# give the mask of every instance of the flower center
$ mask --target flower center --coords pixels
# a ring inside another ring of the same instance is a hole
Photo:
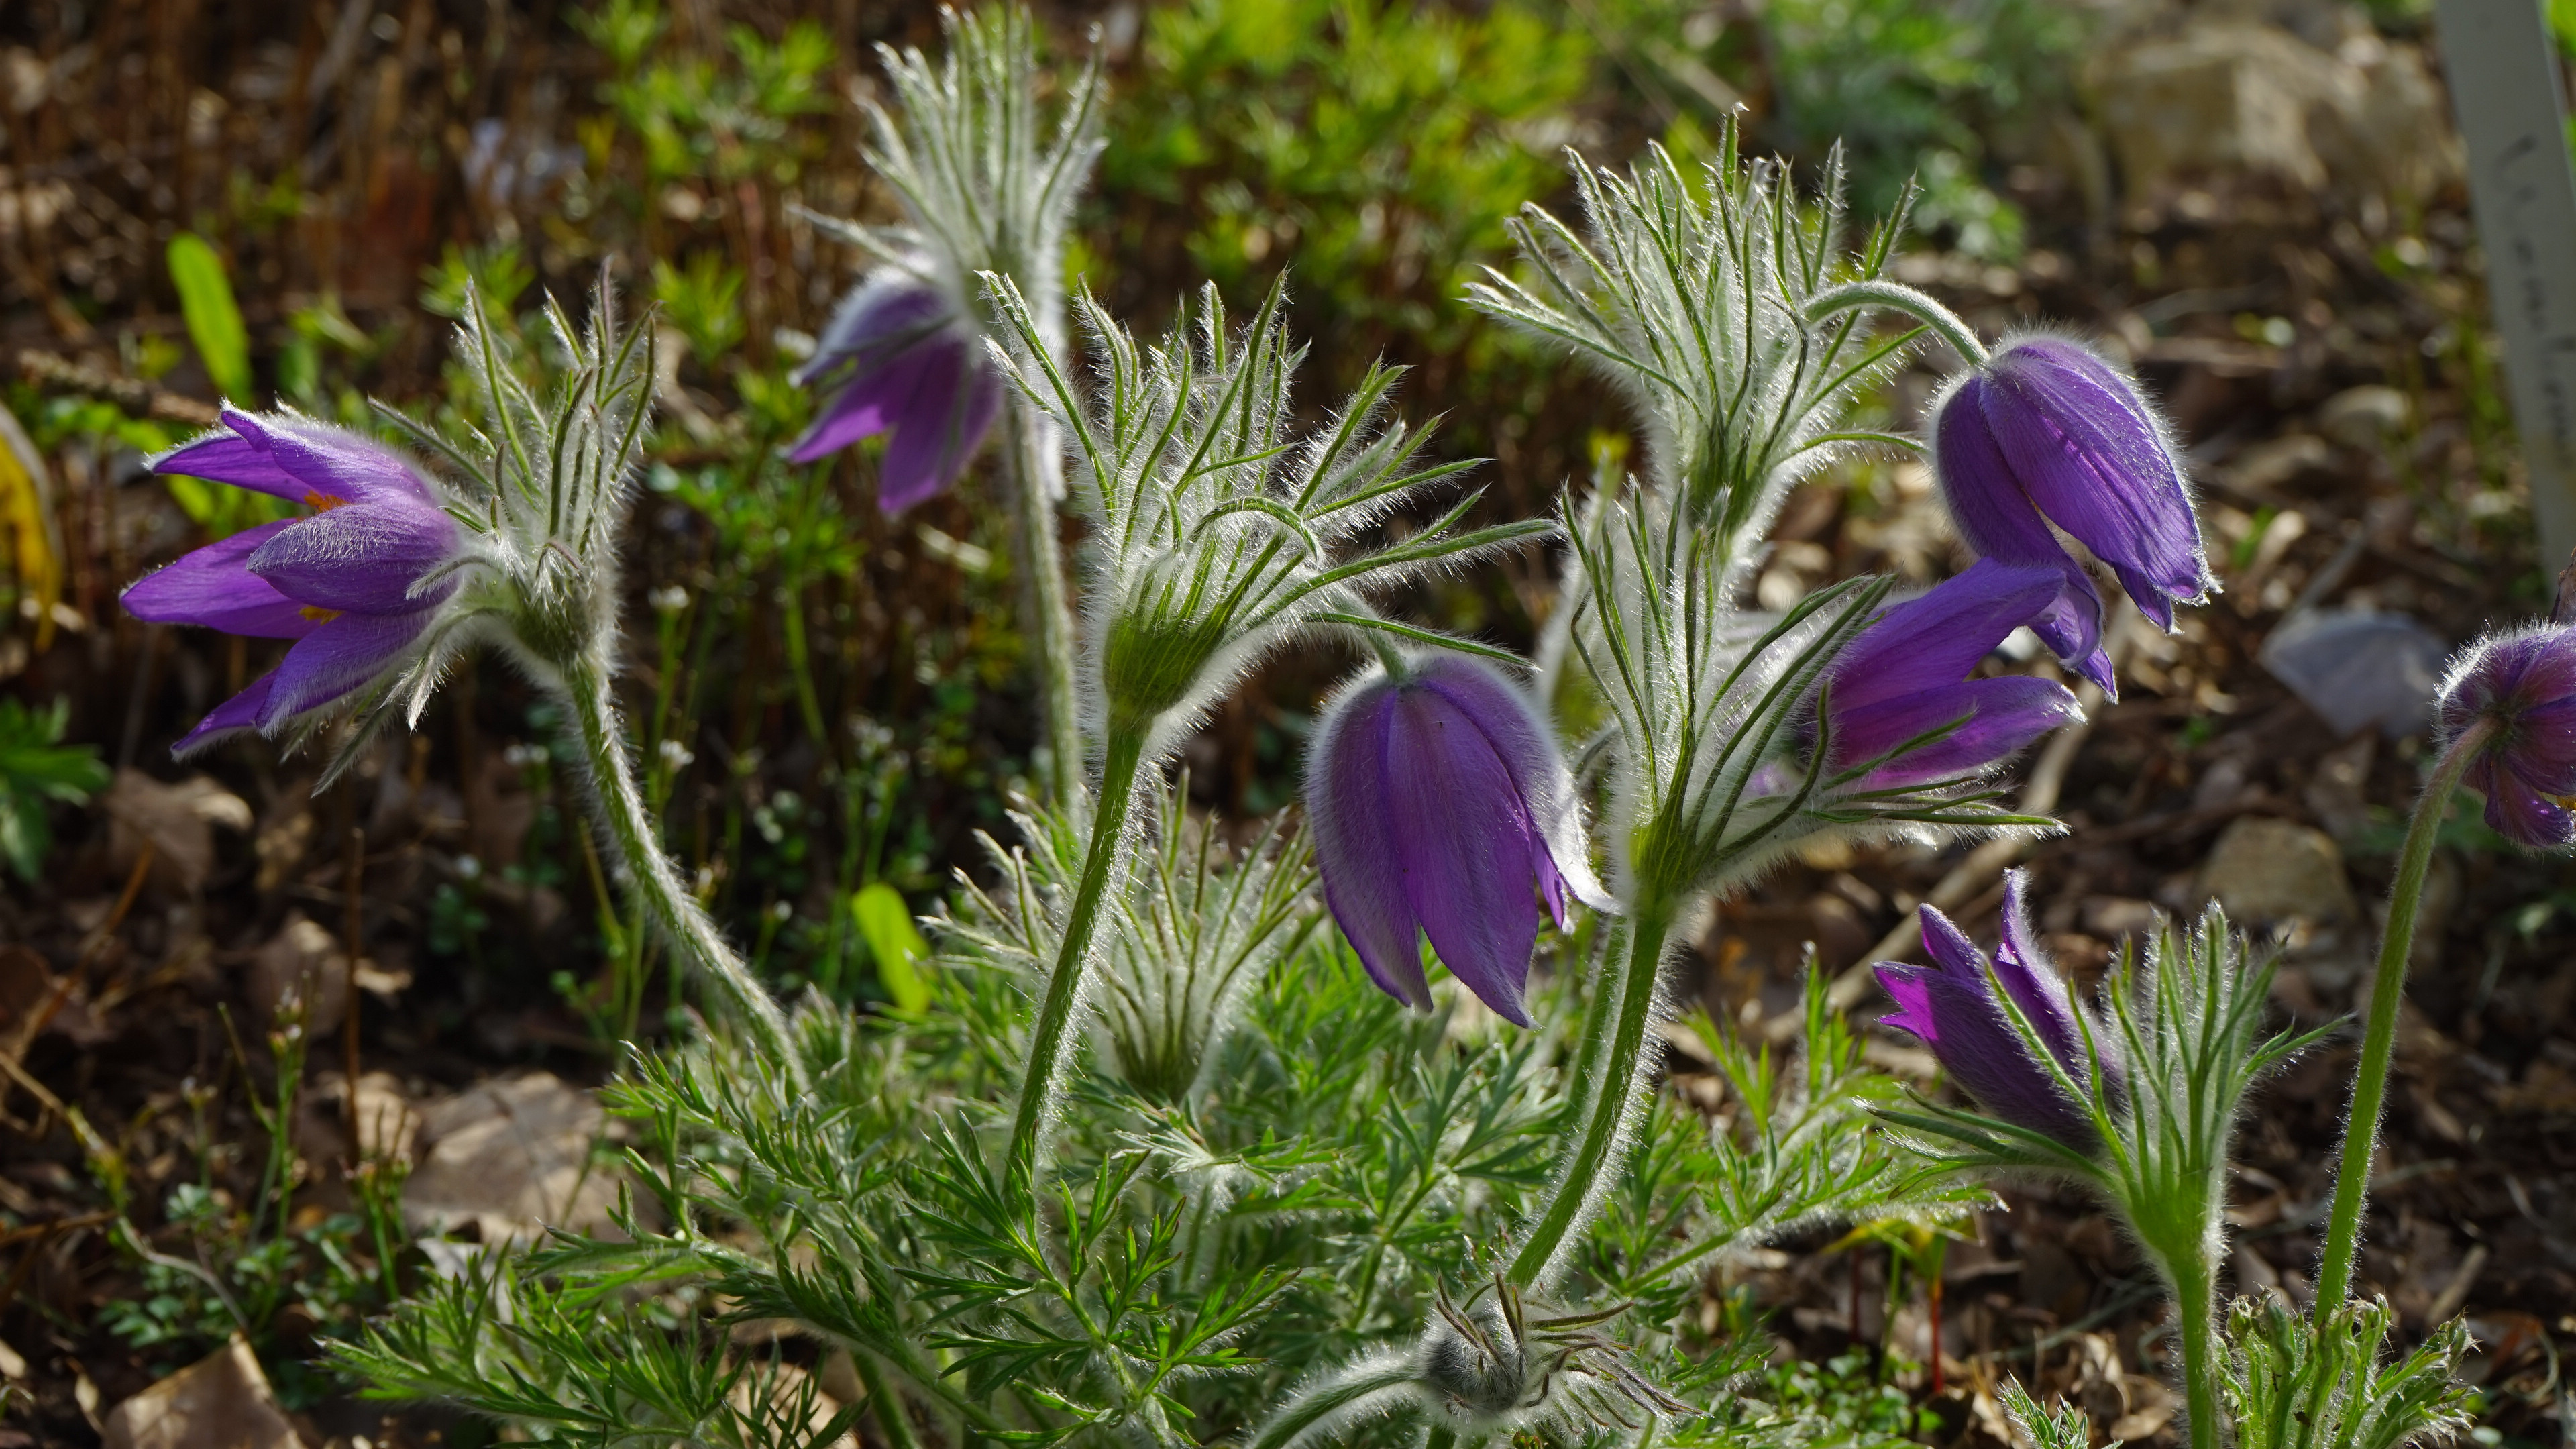
[[[345,611],[326,608],[319,606],[306,606],[297,610],[302,617],[317,624],[327,623],[342,616]]]
[[[306,492],[301,501],[318,512],[330,510],[348,504],[348,499],[321,494],[318,490]]]

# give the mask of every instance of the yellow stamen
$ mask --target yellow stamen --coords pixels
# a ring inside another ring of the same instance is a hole
[[[314,606],[305,606],[298,611],[303,618],[318,624],[327,623],[343,615],[343,611]]]
[[[345,505],[349,500],[343,498],[325,495],[317,491],[309,491],[302,497],[302,502],[318,511],[326,511]]]

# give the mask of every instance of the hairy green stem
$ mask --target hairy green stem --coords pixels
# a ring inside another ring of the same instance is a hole
[[[2373,986],[2341,1151],[2314,1309],[2320,1333],[2348,1295],[2353,1273],[2359,1232],[2394,1045],[2396,1025],[2422,892],[2442,819],[2467,767],[2492,739],[2495,726],[2483,720],[2461,733],[2440,759],[2415,808],[2402,849]]]
[[[684,885],[675,866],[659,844],[634,774],[609,672],[584,659],[564,668],[562,692],[580,758],[587,764],[595,821],[622,868],[621,877],[676,952],[717,984],[756,1037],[758,1050],[786,1073],[799,1095],[806,1089],[805,1073],[783,1011],[724,939],[711,918]]]
[[[1408,1396],[1419,1372],[1409,1355],[1387,1354],[1354,1366],[1335,1379],[1301,1393],[1279,1409],[1246,1440],[1247,1449],[1281,1449],[1333,1415],[1360,1408],[1372,1398]],[[1439,1445],[1446,1428],[1435,1425],[1431,1441]]]
[[[1060,807],[1072,803],[1083,777],[1084,755],[1076,637],[1054,499],[1062,484],[1063,460],[1052,429],[1024,400],[1017,400],[1008,413],[1006,452],[1016,518],[1014,538],[1025,606],[1035,638],[1052,797]]]
[[[1551,1195],[1511,1263],[1508,1277],[1521,1289],[1540,1285],[1561,1271],[1570,1233],[1608,1191],[1623,1156],[1624,1125],[1640,1099],[1639,1080],[1645,1040],[1655,1003],[1662,961],[1676,913],[1668,898],[1644,893],[1621,923],[1628,956],[1623,966],[1613,957],[1598,971],[1576,1074],[1580,1131],[1560,1155]]]
[[[1813,295],[1803,308],[1808,322],[1818,322],[1838,313],[1863,307],[1882,307],[1908,314],[1932,329],[1972,366],[1982,365],[1989,356],[1988,350],[1963,318],[1929,295],[1901,284],[1879,280],[1860,280],[1828,288]]]
[[[2223,1370],[2222,1351],[2217,1341],[2214,1269],[2205,1252],[2193,1251],[2174,1257],[2168,1265],[2175,1276],[2176,1311],[2179,1316],[2190,1449],[2220,1449],[2225,1442],[2220,1426],[2220,1383]]]
[[[1073,1054],[1073,1025],[1112,868],[1129,816],[1147,732],[1144,726],[1113,727],[1107,741],[1103,775],[1093,809],[1092,834],[1060,950],[1048,979],[1015,1118],[1006,1166],[1007,1178],[1022,1192],[1034,1194],[1040,1139]]]

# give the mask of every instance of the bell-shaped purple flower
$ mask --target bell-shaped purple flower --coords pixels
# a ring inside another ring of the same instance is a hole
[[[2485,821],[2501,834],[2531,849],[2560,848],[2576,843],[2576,815],[2570,815],[2570,796],[2576,796],[2576,628],[2549,623],[2484,640],[2464,653],[2453,666],[2440,692],[2439,719],[2445,741],[2455,741],[2483,720],[2492,731],[2465,773],[2465,782],[2485,794]]]
[[[788,453],[795,462],[813,461],[869,436],[891,433],[879,482],[879,507],[891,515],[945,490],[961,475],[1000,411],[1002,384],[971,318],[941,290],[893,266],[874,272],[843,302],[819,341],[814,356],[793,375],[797,384],[833,387],[812,425]]]
[[[2111,666],[2101,644],[2102,602],[2092,580],[2062,546],[2050,525],[2075,538],[2113,570],[2142,614],[2170,631],[2175,603],[2201,600],[2214,586],[2184,474],[2168,431],[2132,381],[2077,343],[2046,335],[2008,341],[1934,402],[1930,428],[1937,474],[1954,519],[1966,541],[1982,555],[2009,564],[2054,568],[2064,581],[2063,593],[2033,630],[2069,666],[2114,693]]]
[[[2025,676],[1973,678],[1970,672],[2017,627],[2035,623],[2061,594],[2059,576],[2049,569],[2013,567],[1986,558],[1922,595],[1884,610],[1846,647],[1835,663],[1827,706],[1831,755],[1827,767],[1837,771],[1878,758],[1944,725],[1957,724],[1949,733],[1889,760],[1856,783],[1858,789],[1890,789],[1979,772],[2001,762],[2047,731],[2081,716],[2075,697],[2055,681]]]
[[[1947,917],[1928,903],[1920,908],[1924,945],[1934,964],[1878,963],[1876,977],[1899,1009],[1879,1022],[1917,1037],[1933,1052],[1945,1072],[1995,1118],[2054,1138],[2083,1153],[2098,1145],[2088,1105],[2070,1094],[2012,1023],[1994,989],[1999,985],[2018,1009],[2049,1056],[2079,1090],[2091,1090],[2093,1048],[2102,1050],[2105,1095],[2116,1102],[2125,1086],[2110,1044],[2097,1031],[2089,1048],[2080,1009],[2032,934],[2024,896],[2026,874],[2016,869],[2006,874],[2001,936],[1990,964]]]
[[[1419,662],[1401,677],[1382,671],[1364,675],[1328,703],[1313,734],[1305,791],[1312,840],[1327,903],[1373,979],[1386,991],[1420,1010],[1431,1006],[1417,938],[1426,934],[1450,971],[1499,1015],[1529,1026],[1524,999],[1541,898],[1562,927],[1569,893],[1602,910],[1613,906],[1588,864],[1581,809],[1571,776],[1532,700],[1487,664],[1447,653]]]
[[[458,587],[452,566],[463,551],[460,531],[415,465],[379,443],[291,412],[251,414],[227,407],[219,429],[149,461],[153,472],[192,476],[261,492],[312,507],[312,514],[256,526],[194,552],[130,585],[120,600],[131,615],[151,621],[203,625],[239,635],[297,640],[278,667],[211,712],[175,748],[182,755],[235,731],[254,728],[268,734],[377,680],[410,658],[438,608]]]

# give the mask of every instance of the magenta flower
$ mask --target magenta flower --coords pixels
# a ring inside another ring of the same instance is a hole
[[[2570,816],[2569,797],[2576,796],[2576,628],[2549,624],[2491,638],[2466,651],[2453,667],[2440,692],[2439,721],[2445,741],[2454,741],[2480,721],[2490,722],[2493,732],[2467,769],[2466,782],[2486,795],[2485,820],[2496,831],[2529,848],[2560,848],[2576,842],[2576,816]]]
[[[1934,458],[1942,490],[1963,537],[1982,555],[2008,564],[2054,568],[2064,581],[2063,593],[2033,630],[2068,665],[2115,694],[2110,662],[2101,647],[2102,601],[2090,577],[2057,540],[2052,524],[2081,542],[2113,570],[2142,614],[2170,631],[2175,603],[2202,600],[2213,586],[2185,477],[2166,429],[2132,382],[2084,347],[2057,337],[2031,336],[2006,343],[1934,403],[1931,421]]]
[[[1588,865],[1581,812],[1571,777],[1532,701],[1487,664],[1445,653],[1422,662],[1401,677],[1381,671],[1364,676],[1329,702],[1314,732],[1304,793],[1326,902],[1377,985],[1419,1010],[1431,1005],[1417,942],[1425,934],[1451,972],[1499,1015],[1527,1027],[1524,997],[1537,930],[1537,899],[1563,927],[1569,892],[1601,910],[1612,906]]]
[[[1914,1036],[1931,1049],[1946,1073],[1996,1119],[2047,1135],[2083,1153],[2098,1142],[2087,1103],[2071,1096],[2012,1023],[1994,990],[1999,983],[2069,1081],[2090,1092],[2091,1054],[2078,1005],[2032,935],[2024,897],[2025,871],[2006,874],[2000,939],[1990,963],[1942,912],[1927,904],[1920,908],[1924,945],[1934,964],[1878,963],[1876,977],[1899,1009],[1879,1022]],[[2125,1085],[2107,1042],[2096,1033],[2093,1042],[2102,1050],[2106,1095],[2116,1099]]]
[[[138,619],[207,626],[238,635],[298,640],[279,666],[209,713],[174,749],[182,755],[244,728],[271,734],[383,677],[408,658],[457,583],[452,566],[463,551],[459,528],[437,503],[425,478],[411,463],[379,443],[291,412],[254,415],[226,407],[221,428],[150,461],[151,471],[204,478],[306,504],[314,513],[257,526],[196,551],[130,585],[120,601]]]
[[[1875,759],[1945,725],[1957,724],[1948,734],[1890,760],[1856,782],[1855,789],[1890,789],[1979,772],[2003,760],[2049,730],[2081,716],[2077,701],[2055,681],[2023,676],[1973,678],[1970,672],[2016,628],[2041,618],[2060,596],[2060,577],[2049,569],[2013,567],[1986,558],[1915,599],[1885,609],[1848,645],[1834,664],[1827,706],[1831,733],[1829,769],[1840,771]]]
[[[1000,411],[1002,384],[971,319],[940,290],[889,266],[869,277],[844,301],[820,340],[815,355],[793,375],[799,385],[825,384],[837,388],[788,455],[796,462],[813,461],[867,437],[891,432],[880,477],[879,505],[891,515],[945,490],[961,475]]]

